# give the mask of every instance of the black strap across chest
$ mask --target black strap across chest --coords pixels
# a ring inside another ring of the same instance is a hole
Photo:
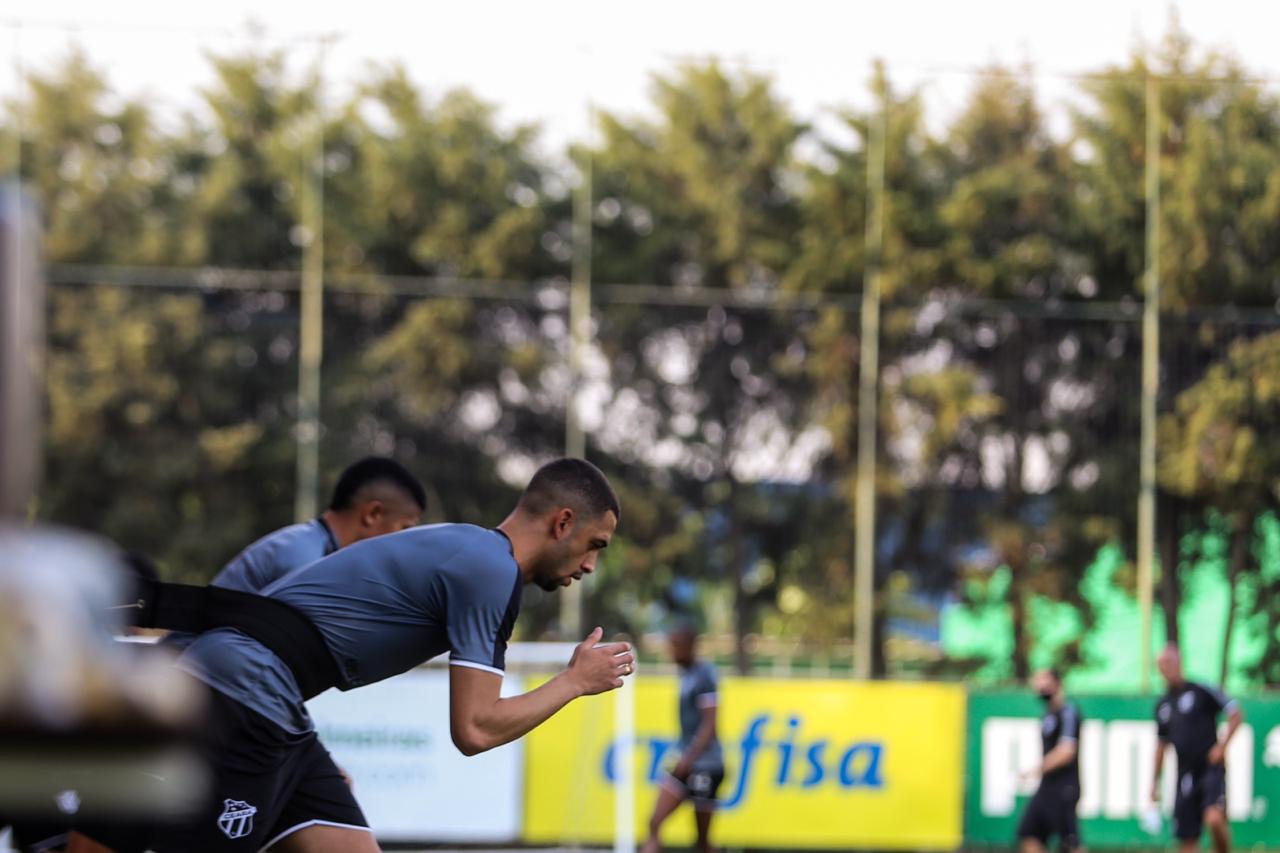
[[[341,683],[339,670],[319,630],[305,614],[287,603],[255,594],[213,586],[197,586],[140,579],[137,600],[132,606],[139,611],[133,623],[139,627],[159,628],[198,634],[217,628],[234,628],[255,639],[278,656],[293,673],[305,700]]]

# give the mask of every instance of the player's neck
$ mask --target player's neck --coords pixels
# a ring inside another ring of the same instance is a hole
[[[532,579],[531,574],[535,560],[536,548],[536,534],[518,511],[513,511],[496,529],[506,536],[511,545],[512,553],[524,583],[529,583]]]
[[[340,550],[355,541],[353,526],[347,518],[341,513],[332,509],[326,509],[319,516],[328,528]]]

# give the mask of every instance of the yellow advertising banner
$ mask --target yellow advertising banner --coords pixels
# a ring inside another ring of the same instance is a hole
[[[719,846],[803,848],[868,847],[882,849],[951,850],[961,845],[965,695],[961,687],[935,684],[729,678],[720,687],[719,734],[724,749],[726,773],[712,839]],[[640,677],[634,687],[635,737],[626,745],[614,733],[616,693],[577,701],[527,737],[524,838],[529,843],[598,843],[612,841],[615,818],[615,762],[619,750],[630,747],[637,794],[634,811],[636,837],[643,839],[661,776],[678,758],[677,680]],[[692,813],[675,814],[664,829],[663,841],[677,846],[693,840]]]

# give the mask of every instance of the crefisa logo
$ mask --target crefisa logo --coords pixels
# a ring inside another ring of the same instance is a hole
[[[762,713],[749,719],[744,731],[737,739],[727,738],[722,730],[721,744],[725,753],[728,788],[721,793],[721,808],[731,809],[745,802],[756,785],[770,786],[777,789],[811,789],[823,786],[834,786],[848,790],[879,790],[885,787],[884,764],[886,750],[883,740],[864,740],[836,743],[827,738],[805,739],[803,716],[793,714],[775,723],[772,714]],[[655,784],[675,760],[679,750],[677,740],[667,737],[640,735],[631,742],[646,781]],[[617,739],[606,749],[602,769],[605,779],[611,784],[616,782],[615,756],[626,741]]]

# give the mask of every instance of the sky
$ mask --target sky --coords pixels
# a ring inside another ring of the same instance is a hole
[[[428,93],[464,86],[496,105],[506,123],[539,122],[545,147],[553,151],[588,134],[589,106],[634,115],[645,111],[651,76],[683,60],[717,57],[727,66],[767,73],[800,116],[811,120],[843,105],[863,105],[872,62],[882,58],[898,86],[921,86],[930,117],[943,117],[958,110],[972,81],[971,70],[997,63],[1031,66],[1050,113],[1069,100],[1070,75],[1121,63],[1138,47],[1160,40],[1174,13],[1198,46],[1234,52],[1252,72],[1280,80],[1280,53],[1273,48],[1280,7],[1265,0],[1057,0],[895,1],[891,2],[664,0],[628,4],[577,0],[426,2],[371,0],[342,4],[315,0],[220,0],[216,3],[175,3],[170,0],[46,0],[17,14],[0,12],[0,92],[11,95],[18,83],[15,67],[43,70],[78,43],[121,92],[144,96],[175,115],[195,104],[198,87],[210,78],[205,51],[232,52],[252,43],[251,28],[261,44],[285,44],[300,69],[318,51],[317,37],[331,36],[323,68],[338,93],[374,63],[402,62]]]

